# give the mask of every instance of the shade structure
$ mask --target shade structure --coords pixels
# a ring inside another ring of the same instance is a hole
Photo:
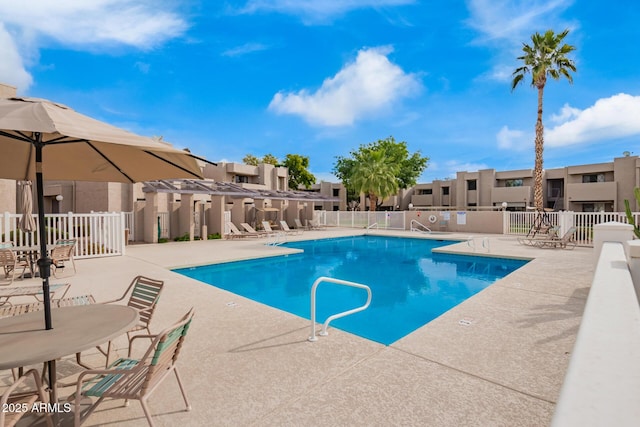
[[[47,254],[44,221],[44,196],[43,179],[109,182],[134,182],[159,179],[190,178],[202,178],[201,171],[195,158],[188,152],[175,149],[171,145],[147,137],[143,137],[83,115],[61,104],[37,98],[7,98],[0,101],[0,178],[36,181],[39,226],[39,239],[41,258],[37,261],[43,284],[45,329],[52,329],[49,293],[49,281],[51,261]],[[49,368],[51,387],[55,391],[55,369],[50,361]]]
[[[33,187],[31,181],[20,181],[20,212],[22,215],[18,224],[19,228],[26,233],[30,233],[34,231],[36,227],[35,221],[33,218]]]
[[[45,158],[42,164],[42,171],[47,180],[71,180],[113,182],[135,182],[159,179],[184,178],[201,178],[201,172],[195,158],[185,151],[175,149],[169,144],[138,135],[85,116],[61,104],[35,98],[0,99],[0,139],[2,154],[0,158],[0,173],[2,178],[21,180],[35,180],[36,133],[40,134]]]

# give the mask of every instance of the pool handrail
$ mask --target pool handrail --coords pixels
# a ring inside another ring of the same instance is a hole
[[[432,230],[428,227],[418,221],[414,219],[412,219],[410,223],[410,231],[414,231],[423,232],[432,233]],[[414,223],[418,224],[422,229],[415,227],[414,228]]]
[[[371,289],[366,285],[358,283],[322,276],[315,280],[312,286],[311,293],[311,335],[308,339],[309,341],[314,342],[318,340],[316,333],[316,291],[320,283],[325,282],[365,289],[368,295],[366,303],[359,307],[329,316],[324,323],[321,331],[317,334],[323,336],[328,336],[327,328],[330,322],[336,319],[365,310],[370,304],[372,296]]]

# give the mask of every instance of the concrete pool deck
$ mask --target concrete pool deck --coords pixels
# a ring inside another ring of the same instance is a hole
[[[165,286],[151,327],[154,332],[178,319],[193,305],[197,313],[178,365],[193,409],[186,413],[174,378],[169,377],[148,401],[157,426],[327,426],[332,425],[544,426],[550,423],[574,343],[594,271],[593,249],[579,247],[574,250],[540,249],[519,245],[513,236],[489,235],[476,237],[477,255],[487,255],[480,242],[487,236],[491,255],[534,259],[526,265],[393,345],[385,346],[335,329],[315,343],[307,342],[310,331],[309,321],[171,272],[172,268],[283,254],[290,249],[264,246],[264,240],[202,241],[128,246],[126,256],[77,261],[77,275],[51,281],[72,283],[69,295],[92,293],[98,301],[119,297],[134,276],[140,274],[165,280]],[[102,404],[85,425],[143,426],[148,424],[137,401],[123,408],[121,400]],[[363,234],[363,230],[331,229],[294,236],[289,240],[333,237]],[[59,363],[60,376],[78,373],[76,366],[66,359]],[[450,252],[470,253],[473,247],[461,241],[443,249]],[[376,231],[371,234],[423,237],[429,236],[407,232]],[[437,239],[467,239],[467,234],[432,235]],[[84,359],[97,365],[104,360],[90,352]],[[0,378],[0,392],[11,380],[6,371]],[[18,285],[40,283],[35,278],[14,283]],[[121,338],[117,343],[123,356],[126,341]],[[70,393],[72,389],[61,389],[61,396]]]

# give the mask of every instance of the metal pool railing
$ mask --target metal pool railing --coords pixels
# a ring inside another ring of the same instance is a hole
[[[329,316],[324,323],[321,331],[318,335],[324,336],[328,335],[327,329],[330,322],[339,318],[362,311],[369,307],[372,297],[371,290],[367,285],[323,276],[316,279],[312,287],[311,294],[311,335],[308,339],[309,341],[314,342],[318,340],[316,333],[316,291],[319,284],[323,282],[328,282],[336,284],[364,289],[366,290],[368,295],[366,303],[359,307]]]

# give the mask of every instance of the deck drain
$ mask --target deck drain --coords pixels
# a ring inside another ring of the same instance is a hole
[[[232,302],[228,302],[227,301],[226,306],[231,307],[236,307],[239,305],[235,302],[231,301]]]
[[[470,318],[462,318],[464,319],[460,319],[458,323],[463,326],[469,326],[474,323],[475,323],[474,319]]]

